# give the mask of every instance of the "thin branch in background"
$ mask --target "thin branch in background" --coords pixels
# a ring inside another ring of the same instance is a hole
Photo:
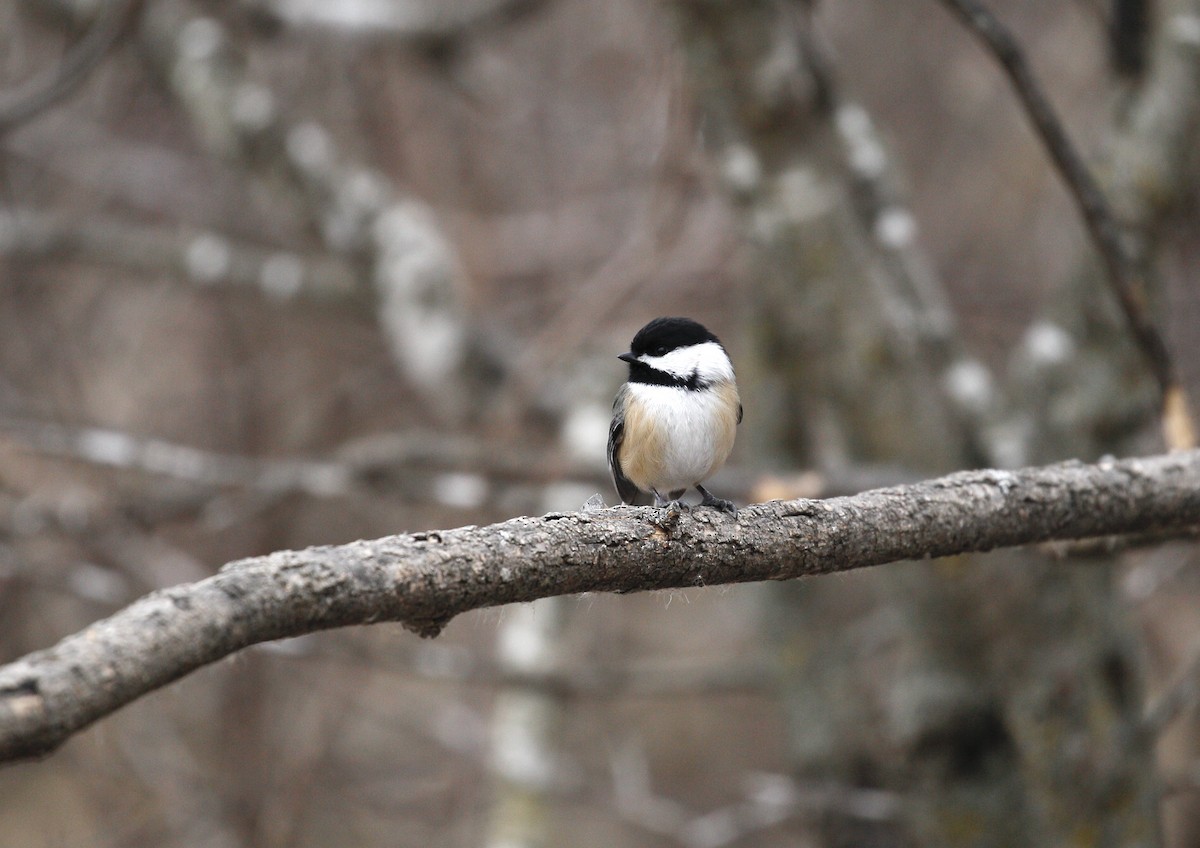
[[[264,20],[301,29],[327,28],[340,36],[348,34],[387,39],[389,44],[408,47],[453,45],[458,41],[513,23],[528,15],[541,4],[543,0],[473,0],[448,3],[422,3],[338,4],[315,0],[244,0],[244,6]]]
[[[1142,75],[1147,65],[1148,44],[1151,25],[1151,0],[1111,0],[1108,26],[1110,57],[1113,67],[1119,74],[1136,79]]]
[[[140,438],[121,431],[101,428],[73,427],[43,422],[34,423],[9,419],[0,421],[0,436],[45,455],[82,460],[96,465],[161,475],[206,486],[240,486],[274,492],[301,492],[325,497],[345,494],[351,482],[347,465],[335,462],[264,460],[243,456],[217,453],[155,439]]]
[[[29,80],[12,91],[0,92],[0,136],[33,119],[75,92],[92,74],[126,30],[134,12],[142,5],[142,0],[108,0],[103,2],[94,20],[82,38],[72,46],[54,68]]]
[[[987,8],[974,0],[941,0],[989,50],[1004,70],[1029,118],[1066,184],[1081,213],[1090,236],[1103,262],[1107,276],[1133,337],[1159,386],[1162,400],[1163,431],[1169,448],[1186,449],[1196,445],[1196,430],[1183,386],[1162,335],[1149,314],[1144,276],[1126,243],[1123,231],[1103,192],[1076,149],[1036,78],[1016,38]]]
[[[855,819],[870,821],[891,821],[900,817],[900,800],[894,792],[831,783],[817,784],[800,782],[784,775],[757,772],[747,774],[743,782],[743,800],[696,815],[680,802],[657,793],[652,783],[648,759],[640,740],[630,739],[609,754],[613,805],[618,816],[632,826],[673,840],[686,848],[723,848],[782,825],[793,819],[810,819],[836,812]]]
[[[518,686],[542,690],[565,697],[598,701],[619,701],[623,699],[699,699],[731,694],[762,694],[771,691],[774,681],[774,667],[766,657],[752,655],[731,660],[704,662],[645,661],[600,663],[575,661],[536,668],[511,668],[462,646],[438,641],[423,641],[412,644],[407,651],[392,648],[385,659],[366,652],[359,643],[344,641],[332,644],[303,636],[289,641],[259,646],[270,651],[282,643],[287,649],[277,651],[283,658],[338,667],[360,667],[373,673],[386,673],[400,679],[474,687]]]
[[[356,303],[363,301],[351,264],[331,255],[304,255],[242,242],[208,232],[142,224],[113,217],[74,217],[28,207],[12,207],[0,211],[0,257],[36,258],[63,261],[83,261],[150,275],[170,274],[203,289],[235,288],[258,291],[273,301],[309,300]]]
[[[282,113],[276,93],[247,69],[252,64],[224,27],[204,5],[186,0],[155,0],[142,15],[139,33],[146,57],[190,118],[197,137],[212,153],[235,162],[303,204],[329,251],[351,261],[362,260],[374,286],[374,312],[389,342],[393,361],[425,395],[427,408],[446,419],[462,416],[470,402],[459,378],[472,368],[472,355],[504,371],[504,363],[493,361],[492,351],[475,348],[465,308],[465,272],[431,208],[422,201],[397,189],[385,175],[342,157],[335,136],[315,121],[293,121]]]
[[[717,808],[689,821],[680,833],[681,841],[688,848],[719,848],[740,843],[754,835],[780,826],[793,819],[809,820],[835,814],[862,821],[883,822],[900,820],[901,812],[901,799],[897,793],[886,790],[831,783],[809,784],[797,781],[785,775],[764,773],[749,773],[744,780],[744,801]]]
[[[85,462],[95,466],[149,474],[204,487],[245,489],[270,495],[298,495],[317,498],[380,493],[438,500],[448,506],[480,506],[495,486],[524,483],[539,486],[567,481],[610,490],[611,480],[605,466],[562,450],[540,450],[521,443],[496,444],[469,434],[416,429],[372,434],[349,440],[323,457],[260,457],[218,452],[113,429],[0,416],[0,441],[22,451],[60,459]],[[871,489],[917,482],[920,475],[899,467],[862,465],[831,470],[764,473],[745,468],[728,467],[720,473],[721,487],[743,502],[850,495]],[[168,515],[200,507],[194,498],[164,495],[142,508]],[[468,504],[450,490],[465,488],[477,491]]]
[[[925,361],[940,377],[938,384],[962,426],[964,436],[986,464],[1019,465],[1005,461],[1012,452],[996,442],[994,420],[1002,405],[998,384],[985,364],[966,353],[945,287],[920,240],[919,225],[898,166],[868,109],[845,93],[824,44],[818,36],[811,6],[805,6],[797,15],[793,28],[802,54],[814,79],[820,102],[840,144],[853,209],[880,272],[872,276],[879,281],[879,296],[886,302],[884,311],[890,330],[904,346],[918,346]]]
[[[1099,538],[1062,544],[1048,544],[1042,547],[1048,554],[1060,559],[1067,558],[1085,559],[1099,557],[1109,557],[1123,552],[1154,547],[1173,542],[1191,542],[1200,541],[1200,525],[1180,528],[1165,532],[1154,531]],[[1139,599],[1145,599],[1144,592]]]
[[[184,0],[130,1],[129,11],[139,10],[137,33],[142,52],[191,119],[197,138],[211,152],[241,165],[284,195],[300,201],[331,254],[353,263],[366,262],[364,278],[374,283],[373,310],[390,344],[393,360],[425,395],[430,408],[452,418],[462,414],[467,401],[457,389],[462,380],[444,379],[470,368],[472,354],[491,362],[491,350],[475,350],[466,325],[464,271],[428,205],[396,189],[383,174],[341,158],[333,135],[315,121],[293,121],[282,115],[276,93],[247,70],[251,62],[205,5]],[[76,15],[55,14],[64,26],[76,24]],[[295,275],[280,277],[288,284]]]
[[[1189,658],[1180,665],[1173,678],[1166,686],[1163,692],[1149,704],[1144,713],[1142,724],[1142,731],[1151,736],[1157,736],[1186,711],[1195,709],[1200,703],[1200,645],[1193,649]]]

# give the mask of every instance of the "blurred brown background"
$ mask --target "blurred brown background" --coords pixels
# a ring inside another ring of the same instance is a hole
[[[615,500],[603,463],[610,398],[624,375],[614,355],[655,314],[688,314],[708,324],[732,351],[747,408],[736,453],[713,490],[740,499],[837,494],[974,465],[1015,465],[1159,450],[1155,389],[1119,319],[1074,205],[994,63],[940,3],[513,0],[241,0],[237,2],[9,0],[0,6],[0,661],[46,646],[153,589],[206,576],[231,559],[277,550],[580,507],[594,491]],[[1058,559],[1041,552],[995,554],[776,587],[722,587],[640,596],[570,598],[464,615],[431,643],[389,624],[261,646],[194,675],[106,719],[45,761],[0,770],[0,844],[18,846],[472,846],[1193,845],[1200,836],[1192,702],[1143,734],[1142,711],[1190,659],[1200,626],[1197,549],[1178,543],[1124,555]],[[1134,238],[1180,372],[1200,396],[1196,129],[1200,118],[1200,3],[994,0]]]

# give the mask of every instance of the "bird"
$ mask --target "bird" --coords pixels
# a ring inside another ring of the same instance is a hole
[[[653,494],[655,507],[683,507],[680,499],[689,488],[695,488],[703,498],[700,505],[736,514],[733,502],[713,496],[702,484],[722,467],[732,449],[743,412],[732,363],[720,340],[700,323],[685,317],[660,317],[650,321],[635,334],[628,351],[617,356],[629,366],[628,379],[619,390],[614,401],[607,449],[608,461],[615,486],[623,504],[633,504],[639,491]]]

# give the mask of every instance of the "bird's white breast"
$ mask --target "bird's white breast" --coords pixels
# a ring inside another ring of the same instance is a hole
[[[653,488],[664,494],[701,483],[722,466],[732,448],[739,404],[737,391],[733,382],[725,382],[697,391],[679,387],[637,383],[628,384],[630,405],[642,406],[643,415],[633,416],[653,424],[662,452],[661,458],[647,474],[654,479],[631,480],[645,490]],[[626,431],[626,443],[637,441],[639,433]]]

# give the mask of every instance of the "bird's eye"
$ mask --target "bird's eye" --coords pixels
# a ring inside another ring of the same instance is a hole
[[[653,356],[664,356],[668,351],[665,345],[659,345],[654,348],[651,352]]]

